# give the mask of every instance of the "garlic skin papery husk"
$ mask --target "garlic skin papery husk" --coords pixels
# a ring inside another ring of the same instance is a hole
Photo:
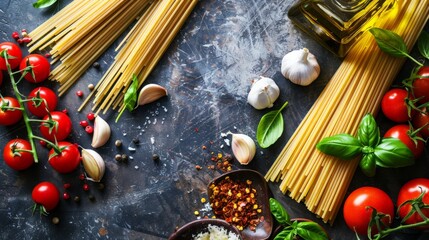
[[[82,160],[83,166],[87,175],[90,176],[86,179],[96,182],[100,182],[104,175],[105,171],[105,163],[103,159],[96,151],[89,149],[82,149]]]
[[[148,84],[142,88],[139,93],[138,98],[138,103],[140,106],[143,105],[153,102],[164,96],[168,95],[168,94],[167,90],[163,87],[157,84]]]
[[[104,119],[97,115],[94,121],[94,129],[91,146],[94,148],[97,148],[102,146],[107,143],[109,139],[111,134],[111,130],[109,125]]]
[[[247,102],[251,105],[256,109],[259,110],[273,107],[274,102],[276,101],[280,94],[280,90],[278,86],[273,79],[265,77],[261,77],[253,82],[250,90],[247,97]]]
[[[244,134],[236,134],[230,133],[232,134],[231,147],[234,155],[238,162],[242,165],[246,165],[250,163],[253,159],[255,155],[256,151],[256,147],[255,143],[252,138]]]
[[[292,82],[299,85],[306,86],[310,84],[319,76],[320,72],[320,67],[316,58],[313,54],[311,54],[307,48],[303,48],[303,49],[291,51],[283,57],[281,65],[281,72],[284,77],[288,79]]]

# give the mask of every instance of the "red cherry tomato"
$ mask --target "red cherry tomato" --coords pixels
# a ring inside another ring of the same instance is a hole
[[[74,144],[67,142],[59,142],[57,146],[61,149],[61,153],[56,153],[54,148],[51,149],[49,153],[49,162],[52,167],[57,171],[60,173],[64,174],[65,173],[69,173],[73,171],[77,168],[80,163],[81,159],[80,153],[78,147]]]
[[[18,171],[26,169],[33,165],[34,160],[33,156],[31,152],[26,152],[32,150],[31,145],[27,140],[21,139],[13,139],[6,144],[3,151],[3,158],[6,164],[13,169]]]
[[[60,193],[58,189],[53,183],[49,182],[41,182],[34,187],[32,193],[32,198],[35,203],[43,207],[43,212],[50,211],[54,209],[58,204],[60,199]]]
[[[50,71],[50,64],[48,60],[43,56],[39,54],[31,54],[26,56],[22,59],[22,60],[19,67],[23,74],[25,73],[24,78],[28,81],[32,83],[39,83],[44,81],[49,77]],[[24,71],[27,67],[31,68],[26,70],[28,71]]]
[[[52,124],[45,122],[40,125],[40,131],[43,136],[47,139],[51,141],[61,141],[65,139],[71,134],[72,128],[72,124],[71,120],[67,114],[57,111],[53,111],[55,112],[51,112]],[[46,115],[43,119],[43,121],[49,121],[49,115]]]
[[[30,112],[34,115],[41,118],[45,116],[50,112],[54,111],[58,103],[58,98],[56,94],[50,89],[46,87],[37,87],[31,91],[28,97],[29,100],[33,99],[33,101],[28,101],[27,103],[27,107]]]
[[[12,107],[15,108],[20,108],[20,106],[18,100],[12,97],[2,97],[4,98],[0,98],[0,125],[9,126],[14,124],[21,120],[22,116],[22,111],[18,109],[7,109]]]
[[[413,117],[412,120],[412,124],[415,130],[416,129],[420,129],[421,127],[421,130],[419,131],[424,138],[429,138],[429,113],[426,108],[423,108],[421,112],[417,112]]]
[[[400,140],[411,150],[413,154],[416,159],[420,157],[423,153],[424,149],[424,142],[420,139],[416,139],[422,137],[420,133],[416,133],[415,136],[410,136],[411,132],[410,125],[401,124],[392,127],[385,133],[384,137],[391,137],[396,138]],[[413,139],[414,137],[415,141]]]
[[[413,82],[413,90],[414,96],[416,99],[421,98],[419,101],[421,104],[429,102],[429,66],[422,66],[417,73],[419,75],[424,77],[416,79]]]
[[[384,115],[389,119],[395,122],[400,123],[407,122],[410,117],[408,114],[408,107],[406,103],[408,97],[408,92],[404,89],[394,88],[385,93],[382,99],[381,105],[381,109]],[[414,112],[415,111],[411,111],[410,115],[413,116]]]
[[[18,67],[21,61],[22,57],[22,52],[18,45],[15,44],[10,42],[4,42],[0,43],[0,70],[7,70],[7,68],[5,58],[3,58],[3,51],[7,51],[7,54],[10,56],[7,60],[11,67],[11,69],[14,69]]]
[[[348,227],[352,230],[361,235],[367,235],[368,226],[371,219],[371,215],[373,211],[373,208],[377,210],[377,212],[389,215],[390,217],[383,218],[381,221],[388,226],[389,226],[394,218],[394,207],[393,202],[389,196],[383,191],[377,188],[368,186],[366,187],[362,187],[355,190],[348,196],[344,204],[343,211],[344,219]],[[378,232],[376,227],[374,225],[371,231],[372,234],[376,234]]]
[[[397,201],[398,211],[400,218],[403,219],[409,214],[412,209],[411,203],[402,204],[409,200],[413,200],[417,198],[424,192],[425,192],[421,201],[425,204],[429,204],[429,179],[423,178],[416,178],[404,184],[401,188],[399,192]],[[424,221],[423,220],[422,217],[416,212],[403,222],[406,224],[412,224]],[[423,214],[427,217],[429,217],[429,208],[421,208]],[[428,229],[429,225],[424,225],[426,226],[419,227],[419,229]]]

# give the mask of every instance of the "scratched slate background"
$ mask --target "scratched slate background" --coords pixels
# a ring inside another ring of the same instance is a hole
[[[169,92],[168,97],[130,113],[125,113],[119,123],[114,124],[115,110],[103,116],[111,125],[113,131],[111,140],[98,151],[106,160],[107,171],[104,178],[105,190],[99,191],[96,184],[89,183],[91,188],[89,193],[81,191],[82,183],[78,178],[81,170],[67,175],[59,175],[53,171],[46,161],[47,154],[45,149],[38,147],[41,162],[27,171],[19,172],[12,171],[2,162],[0,169],[0,239],[166,239],[177,227],[197,218],[193,213],[196,209],[203,215],[209,215],[210,211],[199,200],[206,195],[206,184],[221,172],[207,169],[212,153],[232,153],[221,134],[229,131],[243,133],[255,138],[256,127],[260,117],[268,110],[258,111],[245,103],[251,80],[259,76],[273,77],[281,89],[281,95],[274,108],[280,107],[285,100],[290,102],[285,114],[285,132],[278,142],[268,149],[258,149],[254,161],[246,167],[265,173],[342,60],[322,48],[293,26],[287,17],[287,11],[293,2],[284,0],[239,1],[231,0],[221,1],[207,0],[199,2],[189,19],[147,81],[165,86]],[[1,0],[0,5],[0,41],[11,41],[10,33],[24,28],[30,31],[43,22],[70,1],[62,1],[49,9],[32,9],[30,0]],[[82,100],[75,95],[75,91],[82,90],[88,95],[87,85],[98,81],[115,56],[113,45],[98,61],[101,65],[101,71],[91,68],[67,94],[61,98],[59,109],[67,109],[74,123],[74,130],[69,140],[89,148],[91,138],[78,124],[90,110],[90,105],[81,112],[76,111]],[[280,72],[280,60],[285,53],[305,46],[317,56],[322,70],[321,77],[309,87],[295,86],[283,78]],[[33,187],[41,180],[49,180],[61,187],[63,183],[72,183],[70,193],[81,197],[81,203],[62,200],[58,208],[47,217],[33,216],[30,210],[32,202],[30,193]],[[357,172],[350,189],[365,185],[379,186],[395,198],[400,185],[410,178],[429,175],[426,167],[427,161],[427,150],[425,157],[414,167],[398,170],[380,170],[376,177],[369,179]],[[284,203],[292,217],[305,217],[321,222],[300,204],[279,193],[277,184],[269,183],[275,197]],[[330,226],[322,223],[333,239],[354,239],[354,234],[346,228],[340,212],[334,225]],[[12,127],[0,127],[0,146],[15,137],[25,137],[26,133],[22,124]],[[395,235],[390,239],[427,239],[428,235],[413,233]],[[119,164],[113,158],[118,153],[130,155],[130,160],[125,164]],[[0,89],[3,95],[12,94],[7,80]],[[23,83],[20,90],[26,95],[33,87]],[[385,131],[389,125],[382,116],[377,116]],[[60,217],[60,225],[53,225],[50,220],[55,216]],[[123,147],[117,148],[113,143],[118,139],[123,140]],[[161,157],[157,164],[151,159],[154,152]],[[195,165],[203,165],[203,170],[195,171]],[[90,193],[97,199],[93,203],[88,198]],[[55,89],[59,87],[54,83],[45,83]],[[403,71],[404,75],[409,72],[408,64]],[[132,143],[135,138],[139,139],[139,145]],[[233,169],[244,168],[235,163]]]

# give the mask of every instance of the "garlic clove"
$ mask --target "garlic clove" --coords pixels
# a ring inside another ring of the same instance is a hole
[[[248,94],[247,101],[250,105],[252,105],[255,109],[260,110],[266,108],[271,108],[281,93],[279,88],[273,79],[265,77],[261,77],[261,78],[254,81]]]
[[[93,148],[97,148],[102,146],[107,143],[109,139],[111,134],[111,130],[109,125],[104,119],[97,115],[94,121],[94,129],[92,141],[91,145]]]
[[[155,101],[162,97],[167,95],[168,94],[166,89],[163,87],[159,85],[155,84],[148,84],[142,88],[139,93],[138,100],[138,104],[140,105],[144,105]]]
[[[304,49],[295,50],[288,53],[283,57],[281,67],[281,71],[283,76],[288,79],[292,82],[299,85],[306,86],[310,84],[319,76],[320,72],[320,67],[315,56],[309,52],[308,48],[302,48]]]
[[[96,151],[89,149],[82,149],[82,161],[86,174],[90,177],[86,179],[96,182],[100,182],[104,175],[105,171],[105,163],[103,159]]]
[[[232,134],[231,148],[235,157],[241,165],[246,165],[250,163],[254,157],[256,152],[256,147],[255,143],[252,138],[244,134]]]

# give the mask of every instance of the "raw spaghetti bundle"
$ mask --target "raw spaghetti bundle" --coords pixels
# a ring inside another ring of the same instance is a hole
[[[315,147],[318,142],[325,137],[341,133],[356,134],[360,121],[365,114],[369,113],[376,114],[378,110],[383,94],[391,85],[405,59],[391,57],[380,51],[369,31],[348,54],[332,78],[287,143],[267,173],[265,178],[270,181],[280,181],[280,190],[298,202],[303,201],[309,210],[321,217],[323,221],[333,223],[358,164],[358,159],[350,161],[344,161],[319,152]],[[429,0],[416,1],[404,0],[398,2],[396,7],[387,15],[378,22],[377,26],[394,31],[403,38],[408,48],[412,48],[428,19],[429,9]]]
[[[131,85],[133,73],[136,75],[139,81],[139,86],[141,86],[158,61],[178,32],[199,0],[162,0],[153,3],[145,13],[138,21],[128,35],[120,45],[119,50],[114,62],[96,86],[95,89],[82,105],[80,109],[86,105],[90,99],[94,98],[92,111],[97,109],[97,113],[104,109],[104,113],[112,107],[115,108],[122,107],[123,97],[128,88]]]
[[[28,34],[33,38],[29,46],[29,52],[48,50],[52,56],[52,63],[60,62],[51,72],[50,79],[58,81],[61,86],[59,89],[59,95],[61,95],[79,79],[79,78],[92,64],[126,29],[140,15],[143,13],[151,1],[147,0],[132,1],[124,0],[74,0],[60,11]]]

